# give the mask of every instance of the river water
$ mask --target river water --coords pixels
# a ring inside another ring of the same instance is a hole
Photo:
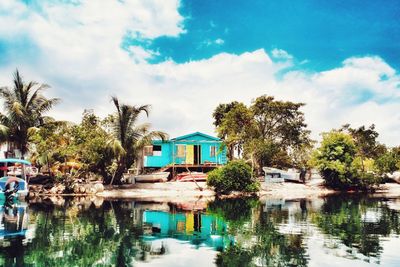
[[[400,215],[400,199],[375,199],[358,196],[347,197],[336,196],[323,199],[307,200],[259,199],[228,199],[205,203],[201,201],[177,204],[133,201],[104,201],[84,199],[61,199],[36,203],[10,203],[0,207],[0,266],[191,266],[330,266],[400,266]]]

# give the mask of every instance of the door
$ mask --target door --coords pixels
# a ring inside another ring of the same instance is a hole
[[[192,145],[186,145],[186,156],[185,163],[188,164],[193,165],[194,163],[194,146]]]
[[[195,145],[194,148],[194,164],[197,165],[201,164],[201,146],[199,145]]]

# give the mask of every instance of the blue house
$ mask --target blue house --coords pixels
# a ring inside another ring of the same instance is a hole
[[[171,139],[166,141],[158,140],[153,141],[151,146],[146,146],[144,150],[144,168],[160,168],[168,166],[198,166],[223,165],[227,163],[226,153],[226,149],[221,139],[198,132],[193,133]]]

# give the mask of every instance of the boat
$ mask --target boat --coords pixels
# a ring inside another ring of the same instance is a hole
[[[11,158],[9,159],[0,159],[0,164],[2,165],[1,170],[7,175],[1,178],[0,179],[0,199],[23,199],[27,196],[29,191],[28,188],[28,184],[26,180],[26,176],[25,167],[32,164],[28,161],[20,159],[15,159]],[[21,165],[21,172],[17,174],[22,177],[18,177],[15,175],[8,175],[8,168],[10,164],[17,164]]]
[[[171,174],[168,172],[158,172],[150,174],[136,175],[134,176],[135,182],[143,183],[150,182],[148,183],[159,182],[165,182],[168,180],[168,176]]]
[[[194,181],[199,182],[203,182],[207,180],[207,174],[206,174],[202,172],[183,172],[185,173],[181,173],[176,176],[176,181],[181,182],[192,182]]]
[[[292,169],[287,170],[287,171],[275,168],[269,167],[264,167],[262,168],[265,174],[265,182],[267,183],[282,182],[287,181],[298,182],[302,182],[301,175],[301,173],[296,171]]]

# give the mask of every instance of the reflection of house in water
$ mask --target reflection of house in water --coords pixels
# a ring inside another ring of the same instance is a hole
[[[146,231],[145,233],[147,237],[152,236],[156,238],[171,237],[181,240],[189,241],[193,244],[198,245],[205,245],[221,251],[225,246],[223,237],[226,233],[227,229],[226,223],[217,217],[199,212],[189,213],[171,213],[160,211],[148,211],[143,212],[143,221]]]

